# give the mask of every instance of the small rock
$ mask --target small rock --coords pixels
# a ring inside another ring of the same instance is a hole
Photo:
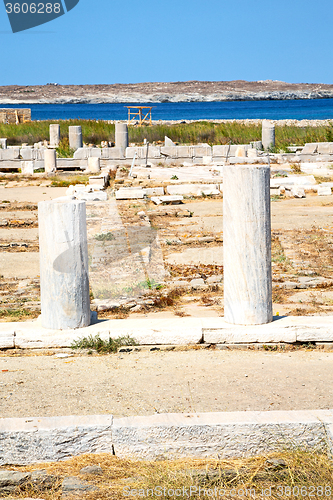
[[[304,198],[306,197],[305,192],[303,187],[297,186],[293,186],[291,190],[291,193],[293,197],[298,198]]]
[[[187,281],[183,280],[177,280],[170,283],[170,286],[173,288],[184,288],[189,286],[189,283]]]
[[[300,285],[296,282],[287,281],[283,283],[282,282],[281,288],[288,289],[295,289]]]
[[[55,354],[54,357],[57,358],[61,358],[59,359],[71,357],[73,356],[73,354],[61,353],[57,353],[59,354]]]
[[[192,217],[193,214],[194,213],[187,209],[179,211],[176,213],[177,217]]]
[[[223,276],[221,275],[213,275],[206,279],[207,284],[211,284],[218,283],[222,282],[223,278]]]
[[[96,465],[92,465],[94,466],[87,466],[83,468],[80,470],[80,474],[88,474],[101,475],[103,474],[103,470],[100,466]]]
[[[266,462],[269,466],[273,466],[273,467],[278,469],[287,467],[287,466],[286,462],[282,459],[278,459],[272,458],[271,459],[267,459]]]
[[[137,312],[142,310],[142,305],[139,304],[131,308],[131,312]]]
[[[86,482],[81,480],[78,478],[74,476],[68,476],[70,477],[65,477],[62,484],[62,490],[63,494],[75,492],[81,492],[94,491],[98,490],[98,488]]]
[[[205,281],[201,278],[196,278],[198,279],[192,279],[190,282],[190,286],[194,289],[202,287],[202,285],[205,285]]]

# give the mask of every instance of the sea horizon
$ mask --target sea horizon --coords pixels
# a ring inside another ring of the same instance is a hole
[[[156,121],[161,120],[165,121],[190,120],[236,120],[257,119],[286,120],[333,120],[333,99],[291,99],[289,100],[231,101],[197,102],[137,103],[95,103],[37,104],[1,104],[0,108],[31,108],[32,120],[66,120],[70,119],[95,120],[127,120],[128,106],[147,106],[152,108],[152,119]]]

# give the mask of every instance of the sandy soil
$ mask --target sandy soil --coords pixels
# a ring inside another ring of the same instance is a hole
[[[167,412],[204,412],[219,411],[327,409],[333,407],[333,353],[321,351],[265,352],[202,350],[175,352],[147,352],[60,358],[52,356],[16,357],[0,357],[0,395],[1,417],[18,417],[81,414],[112,414],[116,416],[145,415]]]

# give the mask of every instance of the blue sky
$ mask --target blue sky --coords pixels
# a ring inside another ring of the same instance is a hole
[[[319,0],[315,3],[308,0],[228,0],[200,0],[171,0],[167,2],[158,0],[80,0],[78,5],[65,15],[37,28],[15,34],[11,32],[4,4],[0,4],[0,38],[1,56],[0,85],[22,84],[27,85],[55,82],[63,84],[128,83],[151,81],[221,80],[261,80],[268,79],[295,82],[310,82],[333,83],[332,19],[333,15],[333,0]]]

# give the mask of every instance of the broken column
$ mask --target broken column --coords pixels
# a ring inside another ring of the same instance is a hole
[[[54,329],[65,329],[90,326],[90,310],[88,264],[87,232],[86,225],[86,206],[84,201],[53,201],[38,202],[40,265],[41,303],[41,320],[43,328]]]
[[[60,125],[58,124],[50,124],[49,130],[50,138],[50,146],[53,147],[58,147],[60,142]]]
[[[44,165],[45,173],[51,173],[56,172],[56,150],[54,149],[45,149],[44,152]]]
[[[270,168],[266,165],[225,165],[223,172],[223,220],[224,274],[224,302],[225,320],[229,323],[244,325],[264,324],[272,321],[272,288],[271,265],[271,229],[270,206]]]
[[[119,122],[115,122],[115,147],[117,147],[121,148],[124,153],[125,151],[128,146],[128,127],[126,123]]]
[[[263,120],[262,123],[262,144],[264,149],[266,150],[271,149],[275,147],[275,127],[274,123],[273,123],[268,120]]]
[[[69,147],[72,149],[76,150],[83,147],[82,134],[82,127],[80,126],[69,126]]]

